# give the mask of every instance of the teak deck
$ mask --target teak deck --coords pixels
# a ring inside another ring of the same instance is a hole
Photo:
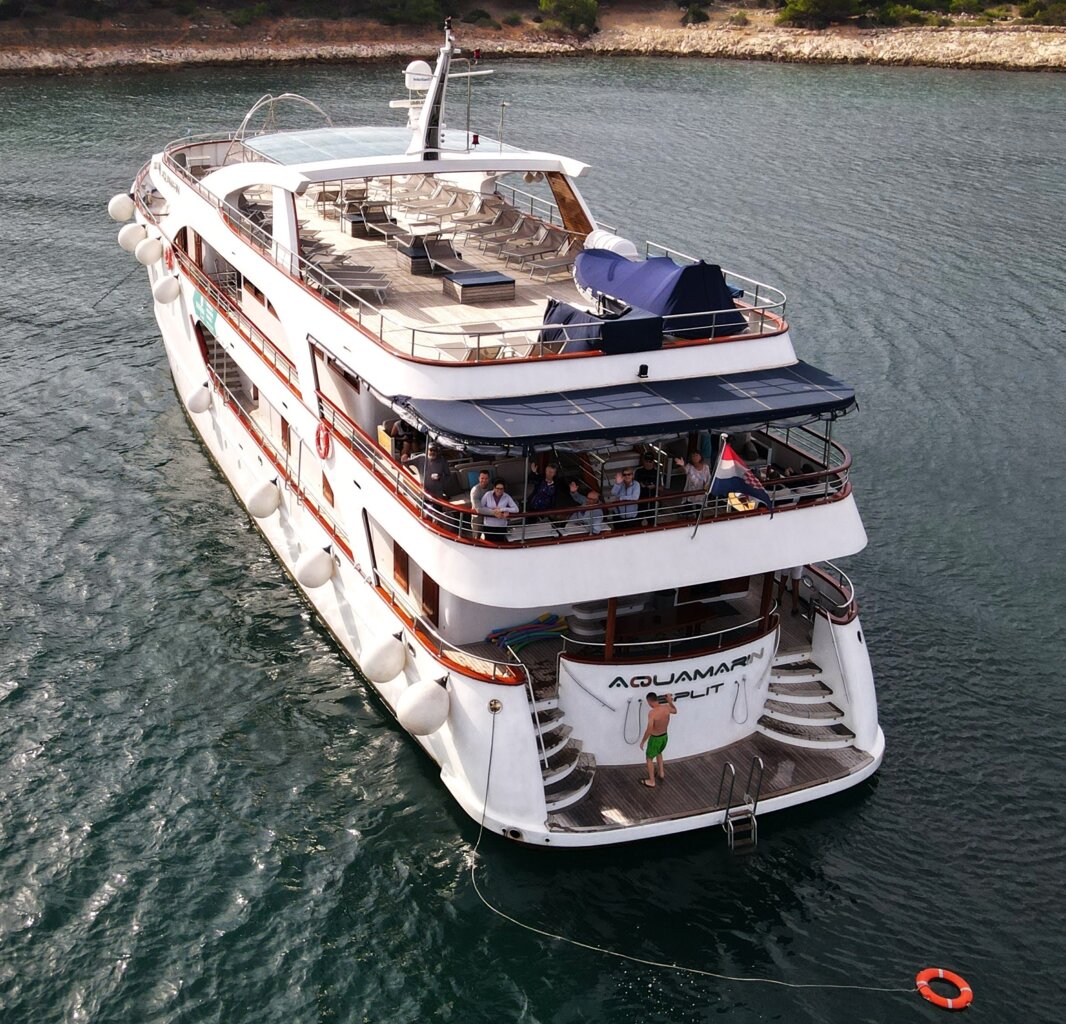
[[[740,805],[753,756],[762,757],[765,767],[759,802],[841,778],[857,772],[872,761],[871,755],[854,748],[837,748],[824,751],[782,744],[758,732],[720,750],[671,761],[668,748],[665,757],[666,781],[652,789],[644,787],[638,780],[646,777],[645,763],[634,745],[635,764],[620,766],[597,765],[591,790],[580,802],[548,816],[549,827],[558,831],[602,830],[675,819],[723,810],[726,802],[716,800],[725,763],[732,763],[737,775],[731,805]]]

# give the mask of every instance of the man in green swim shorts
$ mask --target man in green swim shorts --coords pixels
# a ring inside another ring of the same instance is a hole
[[[640,784],[648,788],[656,788],[656,766],[658,770],[658,777],[661,782],[664,778],[663,752],[667,745],[667,729],[670,716],[676,714],[677,709],[673,701],[672,695],[668,694],[661,698],[652,692],[646,696],[649,707],[648,724],[639,745],[644,748],[648,770],[648,778],[639,780]]]

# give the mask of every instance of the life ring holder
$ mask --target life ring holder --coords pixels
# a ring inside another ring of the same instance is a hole
[[[317,426],[315,436],[317,455],[323,460],[328,459],[331,451],[332,443],[329,428],[325,420],[323,418]]]
[[[942,968],[927,968],[916,975],[916,983],[919,993],[928,1001],[939,1007],[951,1010],[963,1010],[973,1002],[973,992],[968,983],[958,974]],[[955,997],[946,997],[941,995],[933,990],[929,982],[935,979],[943,980],[955,986],[959,991],[959,995]]]

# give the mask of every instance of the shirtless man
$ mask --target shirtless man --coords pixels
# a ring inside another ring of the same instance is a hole
[[[641,749],[647,744],[645,753],[648,770],[648,778],[639,780],[640,784],[648,788],[656,788],[655,769],[657,764],[660,782],[664,779],[664,764],[662,754],[667,744],[667,730],[670,716],[678,713],[671,694],[667,694],[661,700],[655,693],[650,693],[646,696],[649,707],[648,725],[640,742]]]

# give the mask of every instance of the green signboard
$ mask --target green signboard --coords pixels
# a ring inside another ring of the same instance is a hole
[[[208,302],[200,292],[196,290],[193,295],[193,306],[195,317],[213,334],[217,334],[216,330],[217,312]]]

